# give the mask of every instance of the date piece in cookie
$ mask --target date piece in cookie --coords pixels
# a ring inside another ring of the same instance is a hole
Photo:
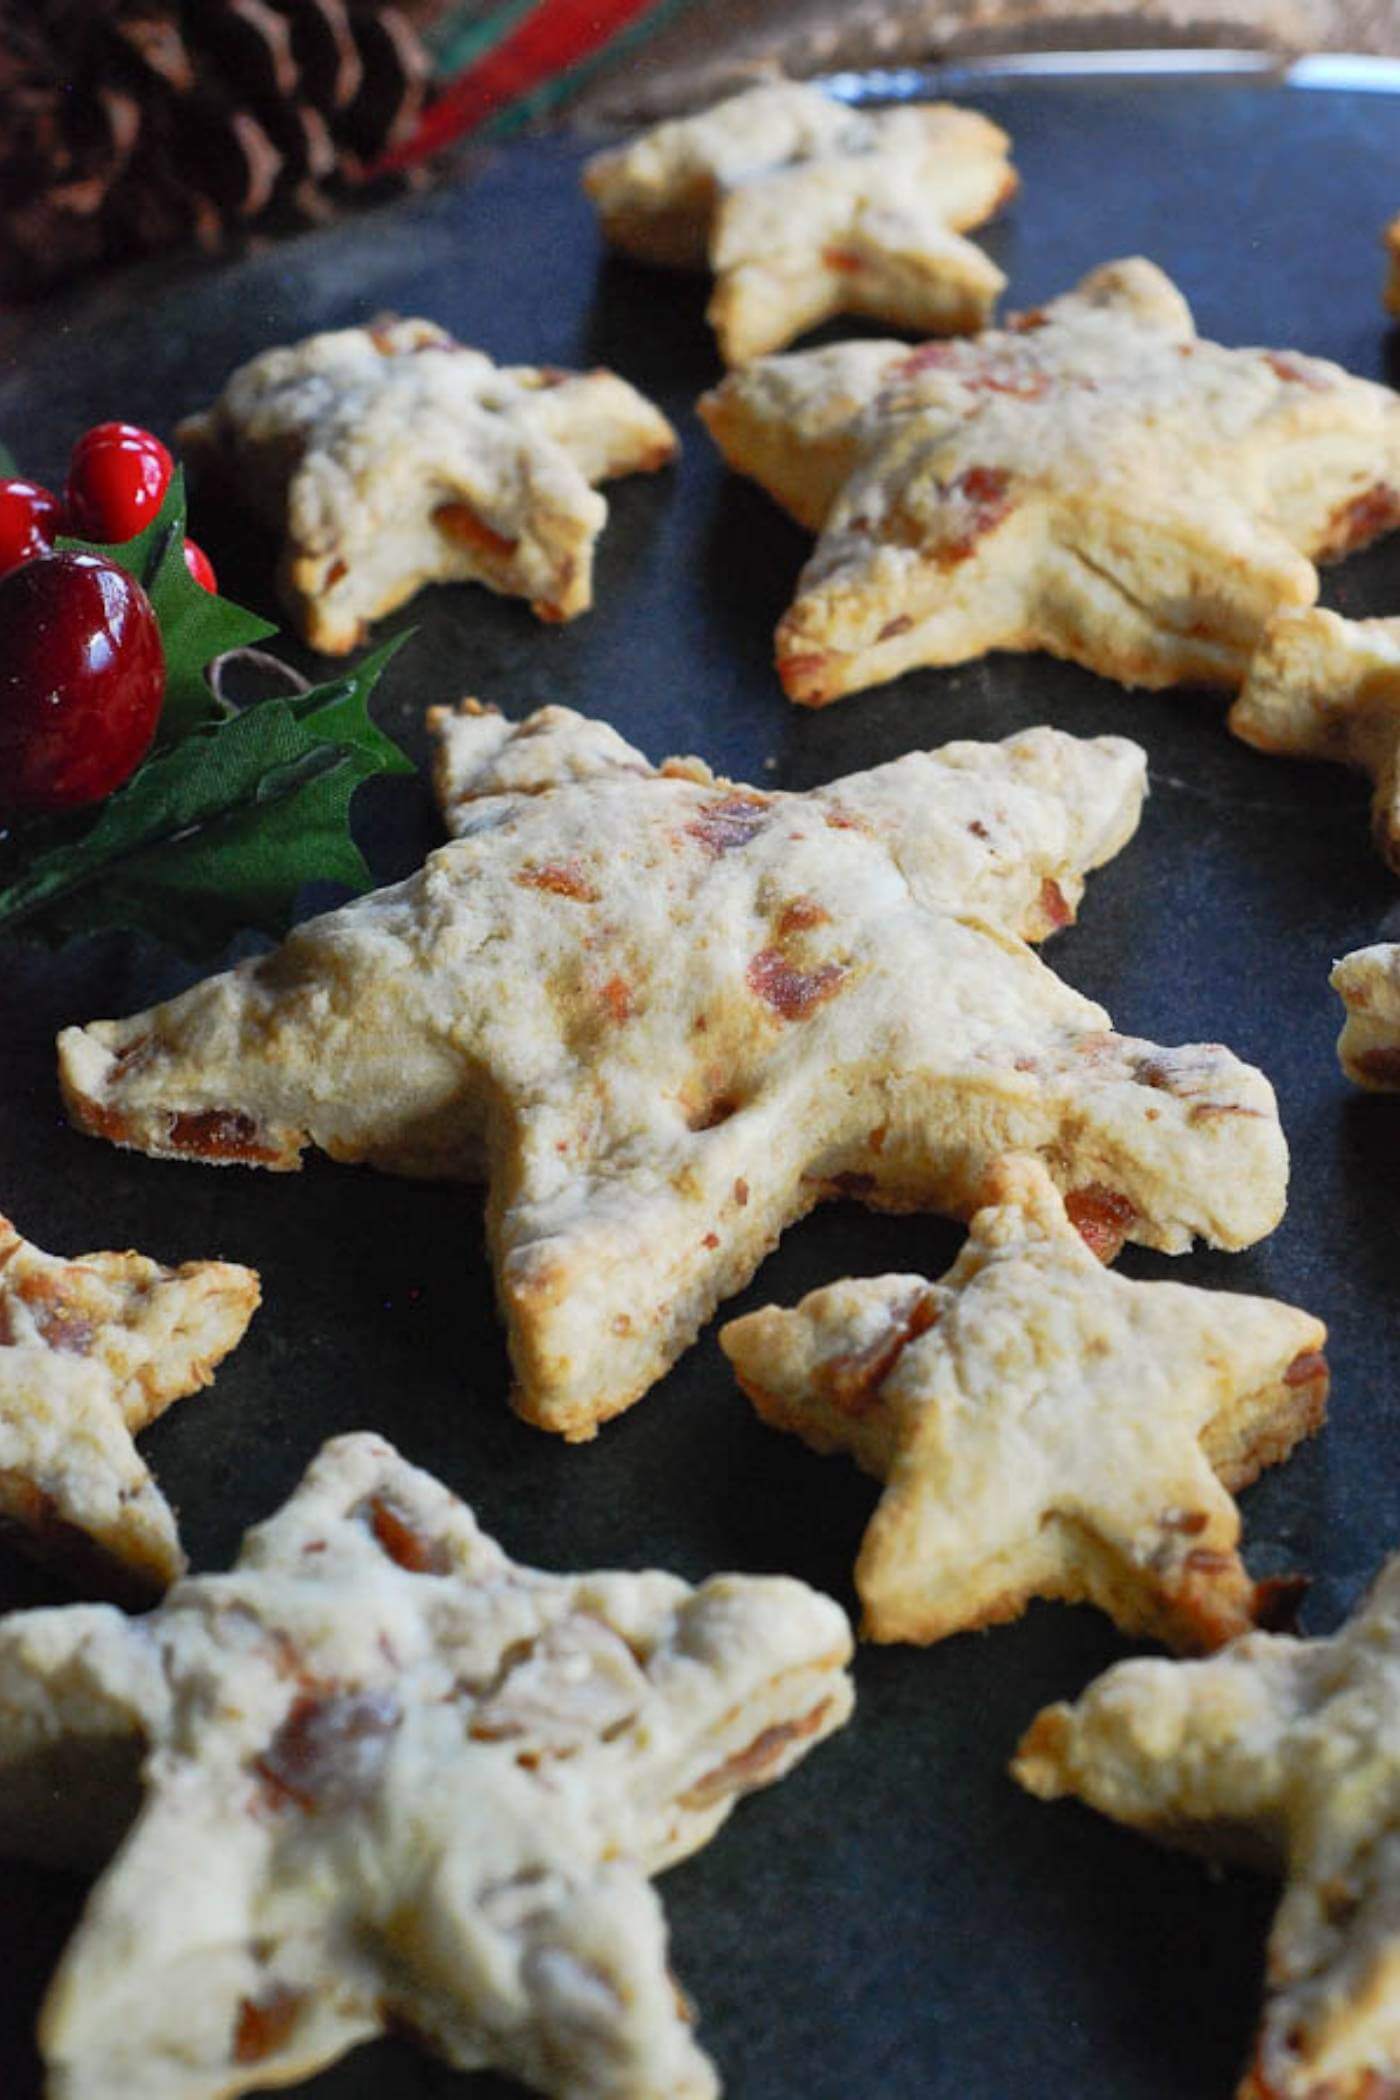
[[[146,1597],[173,1581],[185,1566],[173,1514],[136,1450],[132,1438],[174,1402],[210,1383],[215,1367],[239,1342],[259,1301],[258,1277],[246,1268],[215,1261],[190,1262],[173,1271],[137,1253],[104,1252],[66,1260],[40,1252],[0,1217],[0,1537],[66,1569],[85,1584],[119,1596]]]
[[[727,365],[778,350],[801,333],[839,314],[859,314],[925,335],[964,332],[984,325],[1006,280],[984,252],[960,235],[991,217],[1017,190],[1006,133],[975,112],[940,103],[865,112],[840,103],[813,86],[781,82],[754,87],[701,114],[666,122],[588,161],[583,178],[610,244],[647,262],[714,270],[716,283],[708,314]]]
[[[1330,983],[1343,1000],[1347,1015],[1336,1047],[1343,1072],[1360,1087],[1375,1091],[1400,1091],[1400,944],[1381,943],[1353,952],[1340,960],[1331,972]]]
[[[1282,1873],[1287,1884],[1270,1939],[1264,2011],[1254,2060],[1239,2089],[1239,2100],[1387,2100],[1400,2090],[1400,1628],[1400,1558],[1395,1558],[1353,1620],[1329,1640],[1252,1634],[1206,1661],[1132,1660],[1107,1671],[1074,1705],[1058,1704],[1042,1711],[1021,1744],[1013,1770],[1029,1791],[1047,1800],[1070,1795],[1166,1843]]]
[[[1229,727],[1243,740],[1270,754],[1330,760],[1365,770],[1373,779],[1372,830],[1378,848],[1391,867],[1400,874],[1400,618],[1349,620],[1327,609],[1316,608],[1280,617],[1267,629],[1240,694],[1229,713]]]
[[[956,664],[996,650],[1045,649],[1131,686],[1162,687],[1188,681],[1237,688],[1264,627],[1277,611],[1311,605],[1319,587],[1314,562],[1340,556],[1400,523],[1400,400],[1389,389],[1295,352],[1226,348],[1199,338],[1184,298],[1156,266],[1138,259],[1103,265],[1071,292],[976,338],[919,347],[864,342],[761,361],[730,376],[701,402],[701,413],[730,465],[754,478],[820,538],[777,633],[777,668],[789,698],[816,707],[919,666]]]
[[[371,326],[325,333],[262,353],[234,373],[214,406],[180,425],[179,442],[194,463],[212,469],[283,538],[279,585],[291,616],[307,643],[327,655],[354,649],[371,623],[434,581],[477,581],[502,594],[526,598],[542,620],[570,620],[591,606],[593,551],[608,514],[596,482],[665,465],[676,453],[676,436],[662,414],[624,380],[603,369],[580,375],[553,368],[501,367],[426,320],[387,320]]]
[[[1027,946],[1072,920],[1087,872],[1113,856],[1135,830],[1146,785],[1143,752],[1127,741],[1032,729],[1000,744],[953,743],[802,794],[763,792],[718,779],[693,758],[655,768],[605,725],[553,707],[516,726],[472,706],[434,712],[438,789],[454,839],[408,881],[299,928],[283,946],[142,1016],[66,1031],[59,1049],[64,1093],[81,1128],[157,1155],[294,1168],[305,1145],[408,1175],[491,1180],[487,1225],[523,1415],[541,1426],[584,1439],[658,1379],[724,1297],[744,1285],[785,1228],[827,1195],[855,1196],[883,1208],[970,1211],[982,1171],[1003,1150],[1037,1153],[1105,1240],[1184,1250],[1195,1235],[1236,1248],[1270,1231],[1282,1212],[1287,1158],[1269,1083],[1217,1045],[1166,1050],[1114,1035],[1105,1012],[1061,983]]]
[[[1013,1156],[990,1169],[963,1253],[941,1282],[903,1275],[844,1281],[812,1293],[792,1312],[766,1307],[724,1327],[719,1341],[762,1418],[823,1452],[844,1451],[887,1485],[861,1547],[855,1578],[870,1639],[923,1642],[1017,1616],[1036,1595],[1099,1604],[1121,1627],[1189,1650],[1211,1649],[1247,1630],[1276,1602],[1279,1586],[1253,1584],[1239,1559],[1239,1514],[1230,1496],[1322,1422],[1328,1387],[1322,1323],[1274,1301],[1117,1277],[1096,1259],[1041,1165]]]
[[[0,1846],[42,1859],[106,1868],[57,1972],[39,2023],[52,2092],[70,2100],[218,2100],[303,2078],[386,2029],[418,2037],[455,2068],[494,2067],[559,2100],[704,2100],[719,2089],[666,1960],[666,1920],[648,1877],[707,1843],[740,1796],[777,1780],[850,1714],[850,1631],[838,1606],[792,1579],[715,1576],[696,1589],[665,1573],[546,1574],[513,1564],[453,1495],[372,1435],[327,1444],[284,1509],[249,1535],[232,1573],[183,1580],[154,1614],[137,1622],[92,1605],[16,1614],[0,1625]]]

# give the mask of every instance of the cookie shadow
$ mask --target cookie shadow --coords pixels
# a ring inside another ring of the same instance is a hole
[[[1263,1983],[1264,1951],[1278,1893],[1267,1880],[1234,1870],[1219,1875],[1186,1856],[1164,1852],[1072,1803],[1048,1808],[1027,1798],[1016,1807],[1002,1858],[1013,1881],[1012,1903],[1027,1928],[1044,1936],[1068,1996],[1061,2016],[1095,2038],[1095,2055],[1141,2078],[1143,2091],[1162,2095],[1231,2093],[1250,2054]]]
[[[700,579],[705,601],[727,647],[742,660],[742,672],[773,679],[773,635],[778,622],[791,599],[800,569],[811,547],[811,538],[781,512],[762,490],[730,473],[722,481],[709,518],[701,552]]]
[[[717,383],[723,374],[705,318],[710,282],[706,273],[669,271],[610,254],[601,262],[582,337],[586,359],[618,371],[643,392],[676,407],[689,406],[701,391]]]
[[[42,2100],[43,2072],[34,2039],[35,2017],[44,1992],[65,1943],[77,1923],[85,1892],[80,1881],[9,1860],[5,1870],[5,1899],[0,1908],[0,1966],[5,1977],[5,1989],[0,1999],[0,2090],[7,2100]]]

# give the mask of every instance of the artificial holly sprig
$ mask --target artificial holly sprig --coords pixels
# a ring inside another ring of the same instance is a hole
[[[293,696],[268,698],[233,711],[209,682],[211,664],[276,632],[257,616],[196,584],[183,559],[185,491],[177,473],[154,522],[135,539],[106,547],[64,538],[61,548],[98,554],[133,574],[150,597],[161,628],[166,664],[165,698],[152,753],[79,829],[72,818],[17,826],[0,877],[0,933],[56,944],[108,927],[144,928],[194,958],[214,953],[241,927],[281,934],[291,922],[298,893],[307,881],[329,879],[363,891],[373,878],[349,830],[350,808],[357,786],[375,774],[412,773],[412,762],[369,718],[367,700],[398,641],[374,652],[348,673]]]

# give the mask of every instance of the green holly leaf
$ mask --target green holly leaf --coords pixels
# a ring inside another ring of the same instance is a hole
[[[11,842],[8,868],[0,867],[0,931],[53,944],[107,928],[144,928],[194,958],[216,953],[240,928],[285,932],[306,882],[331,880],[361,892],[373,879],[350,830],[351,804],[358,785],[374,775],[412,773],[413,763],[369,718],[368,698],[403,636],[368,656],[352,670],[307,691],[235,709],[219,699],[207,677],[214,659],[261,641],[276,631],[267,622],[196,584],[184,563],[184,476],[176,471],[156,519],[138,537],[113,546],[62,538],[59,547],[101,554],[133,575],[148,593],[160,624],[166,663],[166,692],[154,752],[94,816],[32,821]]]
[[[234,932],[249,926],[278,935],[289,925],[303,884],[329,878],[360,892],[373,878],[349,831],[350,804],[360,782],[378,773],[412,773],[412,762],[368,718],[367,699],[402,636],[336,679],[289,699],[269,699],[193,731],[148,761],[105,804],[87,832],[39,851],[17,877],[0,885],[0,936],[11,932],[53,943],[109,927],[142,927],[194,958],[217,952]]]
[[[108,545],[61,536],[58,548],[100,554],[133,575],[150,598],[161,629],[166,665],[166,694],[158,731],[159,746],[169,745],[205,723],[223,718],[227,713],[207,683],[207,666],[222,653],[262,641],[276,633],[276,628],[235,603],[203,589],[190,574],[183,557],[186,511],[183,469],[176,469],[156,519],[129,541]]]
[[[0,442],[0,478],[13,478],[17,476],[19,471],[17,461],[13,453],[4,444]]]
[[[376,771],[398,774],[415,774],[414,762],[374,724],[368,713],[368,699],[382,673],[407,637],[399,635],[372,652],[351,671],[294,697],[287,703],[302,726],[324,740],[345,742],[351,747],[356,762],[365,768],[360,777]]]

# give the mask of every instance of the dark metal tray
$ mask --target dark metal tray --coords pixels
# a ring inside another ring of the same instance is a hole
[[[690,408],[715,371],[701,284],[602,261],[569,149],[550,143],[506,149],[460,184],[233,265],[158,271],[0,329],[0,430],[32,472],[54,478],[79,427],[115,415],[169,427],[257,348],[389,308],[431,315],[503,359],[616,365],[681,423],[685,452],[676,473],[615,486],[592,615],[560,631],[473,587],[428,593],[401,618],[418,632],[385,681],[381,718],[421,756],[423,707],[474,690],[515,715],[549,699],[601,713],[654,755],[694,750],[738,777],[799,788],[954,736],[998,737],[1035,721],[1136,736],[1149,750],[1154,791],[1138,841],[1092,883],[1080,925],[1052,944],[1054,966],[1135,1034],[1225,1040],[1275,1078],[1294,1155],[1293,1203],[1275,1237],[1245,1256],[1124,1257],[1125,1269],[1292,1298],[1330,1322],[1335,1379],[1331,1427],[1245,1498],[1252,1565],[1314,1572],[1305,1625],[1330,1629],[1400,1534],[1400,1329],[1393,1315],[1400,1191],[1400,1105],[1349,1091],[1334,1062],[1331,958],[1400,925],[1394,884],[1368,845],[1365,786],[1337,771],[1267,761],[1227,737],[1218,698],[1133,695],[1047,659],[1003,659],[905,680],[813,716],[785,703],[770,670],[770,637],[806,544],[759,493],[724,475]],[[1004,1776],[1017,1735],[1044,1700],[1074,1692],[1125,1647],[1097,1614],[1039,1605],[1017,1626],[934,1648],[864,1651],[855,1723],[664,1882],[676,1960],[734,2100],[1004,2100],[1012,2092],[1144,2100],[1225,2100],[1248,2050],[1272,1890],[1245,1877],[1216,1879],[1076,1809],[1036,1806]],[[75,1136],[60,1115],[50,1043],[59,1024],[142,1007],[192,974],[147,943],[111,936],[55,958],[0,948],[0,1202],[39,1243],[62,1251],[131,1244],[171,1260],[220,1253],[261,1268],[266,1306],[209,1394],[176,1407],[143,1441],[199,1568],[225,1565],[244,1526],[276,1506],[326,1435],[371,1425],[460,1490],[516,1556],[548,1566],[788,1569],[850,1601],[849,1569],[875,1490],[844,1461],[820,1461],[758,1425],[707,1334],[652,1396],[587,1448],[565,1448],[512,1418],[475,1194],[313,1164],[294,1180],[152,1162]],[[984,80],[970,96],[1012,129],[1025,191],[988,243],[1009,271],[1015,303],[1040,301],[1104,258],[1141,250],[1183,284],[1204,330],[1228,341],[1295,345],[1385,375],[1378,228],[1400,204],[1400,98],[1245,81]],[[0,1887],[0,2096],[35,2100],[32,2013],[81,1896],[61,1879],[6,1865]],[[959,1233],[938,1219],[884,1220],[843,1204],[792,1231],[740,1304],[785,1300],[840,1273],[944,1267]],[[504,2094],[388,2042],[350,2058],[306,2088],[326,2100]],[[363,836],[385,879],[409,870],[437,836],[425,790],[400,782],[365,795]],[[1355,614],[1400,608],[1400,537],[1328,577],[1328,598]],[[234,594],[271,610],[270,560],[214,510],[193,520]],[[0,1605],[64,1594],[5,1561]]]

